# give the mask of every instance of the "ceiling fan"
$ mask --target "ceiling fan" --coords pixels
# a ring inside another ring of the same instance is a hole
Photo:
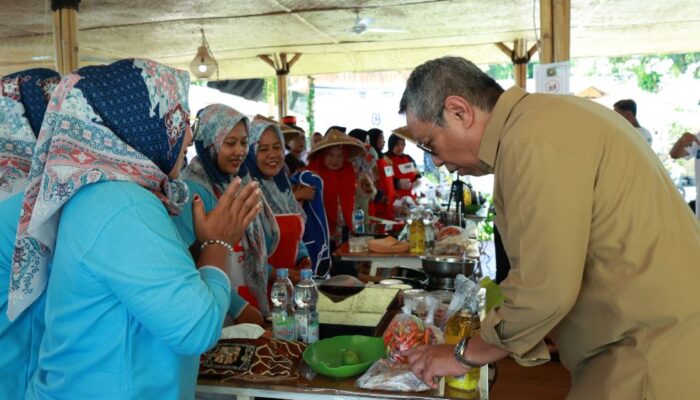
[[[406,30],[396,29],[390,29],[378,28],[370,27],[373,19],[368,17],[364,18],[360,18],[360,11],[355,9],[356,16],[354,21],[354,25],[349,29],[349,32],[357,34],[362,34],[366,32],[389,33],[397,33],[406,32]]]

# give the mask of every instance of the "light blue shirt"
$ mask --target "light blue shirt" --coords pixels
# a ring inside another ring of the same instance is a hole
[[[44,327],[44,310],[45,296],[42,296],[11,323],[7,317],[7,310],[8,288],[10,278],[11,264],[20,211],[25,194],[21,192],[6,199],[0,203],[0,399],[23,399],[28,382],[36,367],[40,342]]]
[[[178,215],[172,217],[180,236],[187,247],[191,246],[196,240],[196,236],[194,232],[194,227],[192,207],[192,202],[196,193],[202,200],[207,214],[216,206],[217,200],[214,194],[209,191],[199,184],[188,180],[184,180],[190,191],[190,196],[188,201],[183,207],[182,212]],[[228,314],[235,320],[241,313],[248,303],[235,291],[231,291],[231,300],[229,305]]]
[[[230,295],[230,285],[226,274],[213,267],[196,268],[163,204],[152,194],[134,183],[112,181],[89,185],[81,189],[63,208],[57,238],[51,274],[46,291],[46,329],[42,339],[37,369],[28,387],[27,398],[56,399],[193,399],[200,354],[214,345],[219,338]]]

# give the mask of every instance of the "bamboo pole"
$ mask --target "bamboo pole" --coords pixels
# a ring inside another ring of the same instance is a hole
[[[277,74],[277,78],[278,98],[278,119],[280,122],[282,118],[287,115],[288,107],[287,77],[287,73]]]
[[[552,0],[540,0],[540,39],[539,37],[540,45],[540,62],[543,64],[551,63],[554,61],[553,46],[553,25]]]
[[[56,65],[56,69],[59,73],[64,74],[63,53],[62,43],[61,20],[61,14],[59,10],[53,12],[53,16],[54,24],[53,28],[54,34],[54,46],[55,53],[54,57]]]
[[[525,39],[516,39],[514,43],[513,57],[514,67],[514,76],[516,85],[522,88],[522,89],[526,89],[527,73],[527,68],[529,60],[526,45]]]
[[[554,29],[553,54],[555,62],[568,61],[570,58],[570,21],[571,7],[570,0],[553,0],[553,17]]]
[[[540,0],[540,53],[540,62],[544,64],[567,61],[570,59],[570,26],[571,0]]]
[[[532,56],[537,50],[537,44],[534,45],[527,51],[527,43],[525,39],[516,39],[513,44],[513,50],[503,43],[500,42],[495,44],[502,52],[510,58],[513,63],[513,72],[516,85],[526,90],[527,74],[527,66]]]
[[[54,35],[55,53],[56,69],[62,74],[67,74],[79,67],[78,44],[78,22],[77,17],[80,0],[53,0],[51,5],[54,16]]]
[[[281,122],[282,117],[286,116],[288,112],[288,85],[287,78],[291,68],[298,60],[301,56],[301,53],[296,53],[289,61],[286,53],[276,53],[271,56],[265,55],[257,56],[269,65],[275,70],[277,78],[277,98],[278,118]]]

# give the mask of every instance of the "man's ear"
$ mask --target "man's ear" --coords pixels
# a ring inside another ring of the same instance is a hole
[[[448,96],[444,102],[444,107],[448,118],[454,118],[458,120],[458,123],[467,128],[471,127],[473,125],[475,118],[475,113],[474,106],[466,100],[460,96]]]

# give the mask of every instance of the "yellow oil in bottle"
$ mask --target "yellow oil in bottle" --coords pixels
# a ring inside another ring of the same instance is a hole
[[[478,314],[470,314],[468,310],[464,309],[457,312],[448,319],[445,329],[445,343],[456,345],[464,336],[471,338],[479,334],[480,326],[480,322]],[[478,385],[480,378],[480,368],[472,368],[464,375],[457,377],[446,377],[445,380],[448,386],[464,391],[478,393]]]
[[[470,188],[465,186],[463,192],[463,202],[464,206],[467,206],[472,204],[472,199],[471,192]]]
[[[425,227],[421,216],[417,215],[411,223],[409,230],[410,252],[413,254],[424,254],[425,248]]]

